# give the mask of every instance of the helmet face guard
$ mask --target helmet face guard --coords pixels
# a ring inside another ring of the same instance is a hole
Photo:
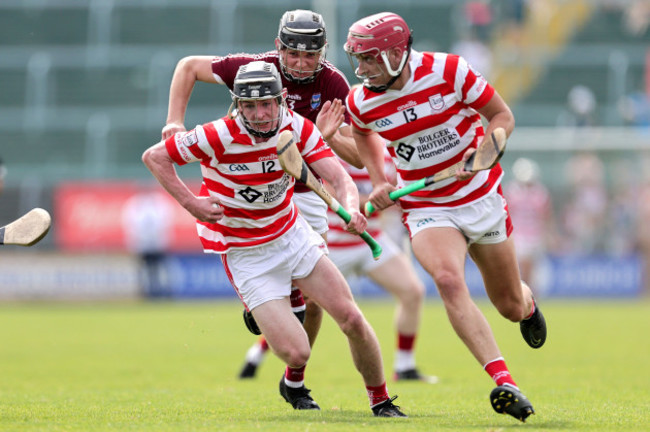
[[[356,22],[350,27],[346,43],[344,45],[344,49],[348,55],[350,63],[358,79],[363,82],[364,86],[375,92],[382,92],[387,90],[397,79],[401,74],[409,57],[412,40],[412,35],[405,22],[400,16],[393,13],[384,12],[366,17]],[[359,74],[358,69],[354,64],[354,58],[361,55],[374,57],[378,64],[385,64],[387,71],[391,78],[386,84],[379,86],[373,86],[369,80],[382,75],[380,74],[369,76]],[[390,63],[388,53],[393,48],[400,48],[402,52],[402,57],[396,69],[393,69]]]
[[[321,15],[311,11],[303,10],[287,11],[281,18],[276,43],[276,48],[279,53],[280,64],[283,75],[290,81],[298,83],[305,83],[313,81],[318,73],[322,70],[326,55],[327,45],[325,25]],[[319,56],[315,69],[303,70],[302,66],[306,61],[301,59],[299,62],[300,68],[290,67],[286,60],[286,50],[294,50],[300,52],[301,57],[306,54],[315,54]]]
[[[263,138],[269,138],[277,134],[285,108],[282,84],[280,76],[274,64],[259,61],[256,61],[240,66],[235,78],[231,93],[233,104],[237,109],[237,115],[241,120],[248,132],[252,135]],[[275,102],[274,106],[267,106],[267,102]]]

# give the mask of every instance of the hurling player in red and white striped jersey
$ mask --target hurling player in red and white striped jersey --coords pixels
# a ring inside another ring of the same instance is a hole
[[[237,114],[199,126],[188,132],[179,132],[148,149],[143,156],[143,161],[166,190],[189,212],[197,218],[198,233],[205,251],[220,254],[226,273],[245,307],[249,310],[273,350],[287,365],[286,375],[295,387],[282,380],[279,385],[282,396],[297,409],[320,409],[304,384],[304,370],[311,351],[307,333],[292,312],[290,298],[292,282],[329,313],[347,336],[355,365],[362,375],[374,415],[388,417],[404,416],[388,395],[378,340],[356,304],[344,277],[327,257],[324,240],[304,221],[292,199],[295,179],[284,172],[277,160],[276,147],[280,131],[291,131],[305,162],[333,187],[336,197],[350,214],[351,220],[346,229],[355,234],[363,233],[368,223],[360,213],[358,192],[351,178],[343,169],[312,122],[287,109],[279,73],[273,64],[262,62],[253,62],[240,67],[234,82],[232,95]],[[196,197],[178,176],[174,166],[200,161],[203,179],[201,194]]]
[[[263,61],[274,64],[281,73],[282,84],[287,90],[287,103],[290,109],[315,123],[327,143],[339,157],[358,167],[362,167],[352,135],[349,118],[344,105],[350,87],[343,73],[326,60],[327,44],[325,24],[320,14],[304,10],[292,10],[285,13],[281,18],[277,37],[275,41],[276,50],[257,54],[240,53],[223,56],[190,56],[179,60],[171,82],[167,122],[162,131],[162,138],[166,139],[176,132],[185,131],[184,120],[187,106],[196,81],[223,84],[232,89],[235,76],[240,66],[255,61]],[[295,201],[306,220],[318,233],[326,237],[327,229],[326,204],[305,186],[299,183],[295,187]],[[263,359],[268,346],[262,338],[247,352],[245,365],[240,374],[240,378],[251,378],[255,376],[257,368]],[[316,304],[307,300],[307,311],[303,311],[305,328],[313,345],[322,320],[322,312]],[[299,291],[295,295],[297,307],[306,308]]]
[[[359,153],[370,175],[373,185],[370,201],[379,210],[395,204],[388,195],[395,187],[386,178],[383,167],[384,139],[396,166],[398,178],[406,185],[435,173],[461,160],[466,160],[485,136],[499,126],[510,134],[514,127],[514,118],[508,106],[489,83],[460,56],[445,53],[419,52],[411,49],[412,37],[408,26],[400,16],[392,13],[380,13],[359,20],[350,27],[345,47],[357,75],[363,82],[363,87],[351,89],[347,104]],[[465,259],[468,253],[480,269],[488,296],[501,314],[512,322],[518,322],[525,341],[533,348],[542,347],[546,337],[546,324],[528,286],[521,281],[514,246],[510,235],[512,227],[500,186],[503,169],[499,165],[475,175],[461,170],[454,178],[434,184],[399,200],[415,256],[436,283],[453,327],[475,357],[497,384],[490,397],[493,408],[523,421],[534,412],[532,405],[521,392],[510,374],[487,321],[470,297],[464,276]],[[487,120],[486,131],[482,127],[481,115]]]

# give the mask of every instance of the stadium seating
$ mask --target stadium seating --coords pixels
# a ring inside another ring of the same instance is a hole
[[[650,31],[646,30],[645,34],[633,35],[626,31],[622,8],[596,8],[585,26],[575,33],[567,45],[560,51],[559,55],[546,64],[540,78],[527,95],[521,98],[515,106],[518,126],[556,126],[559,112],[566,108],[568,92],[575,86],[583,84],[593,92],[597,102],[596,124],[604,126],[622,126],[622,120],[616,108],[621,97],[628,93],[642,88],[645,70],[646,52],[650,44]]]
[[[83,177],[99,164],[103,165],[97,175],[109,177],[133,176],[147,178],[139,157],[143,150],[158,138],[166,116],[169,85],[175,64],[183,56],[197,54],[224,54],[241,51],[256,52],[272,49],[278,19],[285,10],[305,6],[304,2],[247,0],[238,2],[195,0],[176,2],[112,0],[86,2],[5,0],[0,6],[0,126],[11,139],[11,145],[3,145],[2,156],[13,172],[11,182],[38,173],[54,180]],[[616,97],[641,83],[649,35],[633,36],[623,30],[621,10],[596,9],[590,20],[560,53],[544,66],[537,83],[513,105],[519,127],[556,125],[558,113],[565,106],[567,93],[575,84],[584,84],[593,90],[600,107],[598,114],[603,124],[617,124]],[[322,5],[330,29],[329,57],[348,77],[351,83],[357,81],[341,49],[349,25],[359,17],[384,10],[392,10],[402,15],[414,30],[416,49],[448,51],[460,32],[463,3],[451,0],[397,2],[385,0],[337,1]],[[197,83],[185,120],[187,128],[224,115],[231,101],[225,88]],[[615,68],[623,60],[624,70]]]

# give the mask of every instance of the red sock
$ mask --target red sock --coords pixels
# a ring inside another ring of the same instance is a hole
[[[286,367],[285,376],[285,382],[288,381],[293,382],[298,387],[302,385],[304,381],[304,375],[306,364],[298,368],[292,368],[288,366]]]
[[[263,336],[261,336],[258,342],[262,351],[262,352],[266,352],[269,348],[269,346],[266,340]]]
[[[385,381],[382,385],[374,387],[372,386],[366,386],[367,393],[369,398],[370,404],[371,407],[376,405],[389,399],[389,396],[387,390],[386,383]]]
[[[524,318],[524,320],[531,318],[535,311],[536,307],[534,300],[533,299],[531,310],[529,315]]]
[[[399,350],[406,351],[412,351],[414,346],[416,335],[406,335],[399,333],[398,334],[398,341],[397,346]]]
[[[497,385],[500,386],[504,384],[509,384],[513,386],[517,387],[505,363],[504,359],[500,357],[488,363],[484,366],[485,371],[489,374]]]
[[[291,306],[294,313],[297,312],[304,311],[306,308],[304,299],[300,290],[296,289],[291,291],[290,298]]]

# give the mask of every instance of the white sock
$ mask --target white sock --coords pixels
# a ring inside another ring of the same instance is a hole
[[[296,388],[301,388],[304,384],[304,380],[298,381],[300,382],[293,381],[289,381],[285,375],[284,381],[287,386],[287,387]]]
[[[394,371],[399,372],[415,368],[415,359],[414,352],[412,351],[401,350],[397,350],[395,354]]]
[[[262,362],[265,356],[265,352],[261,348],[260,344],[256,342],[253,346],[250,347],[246,354],[246,361],[253,364],[258,365]]]

